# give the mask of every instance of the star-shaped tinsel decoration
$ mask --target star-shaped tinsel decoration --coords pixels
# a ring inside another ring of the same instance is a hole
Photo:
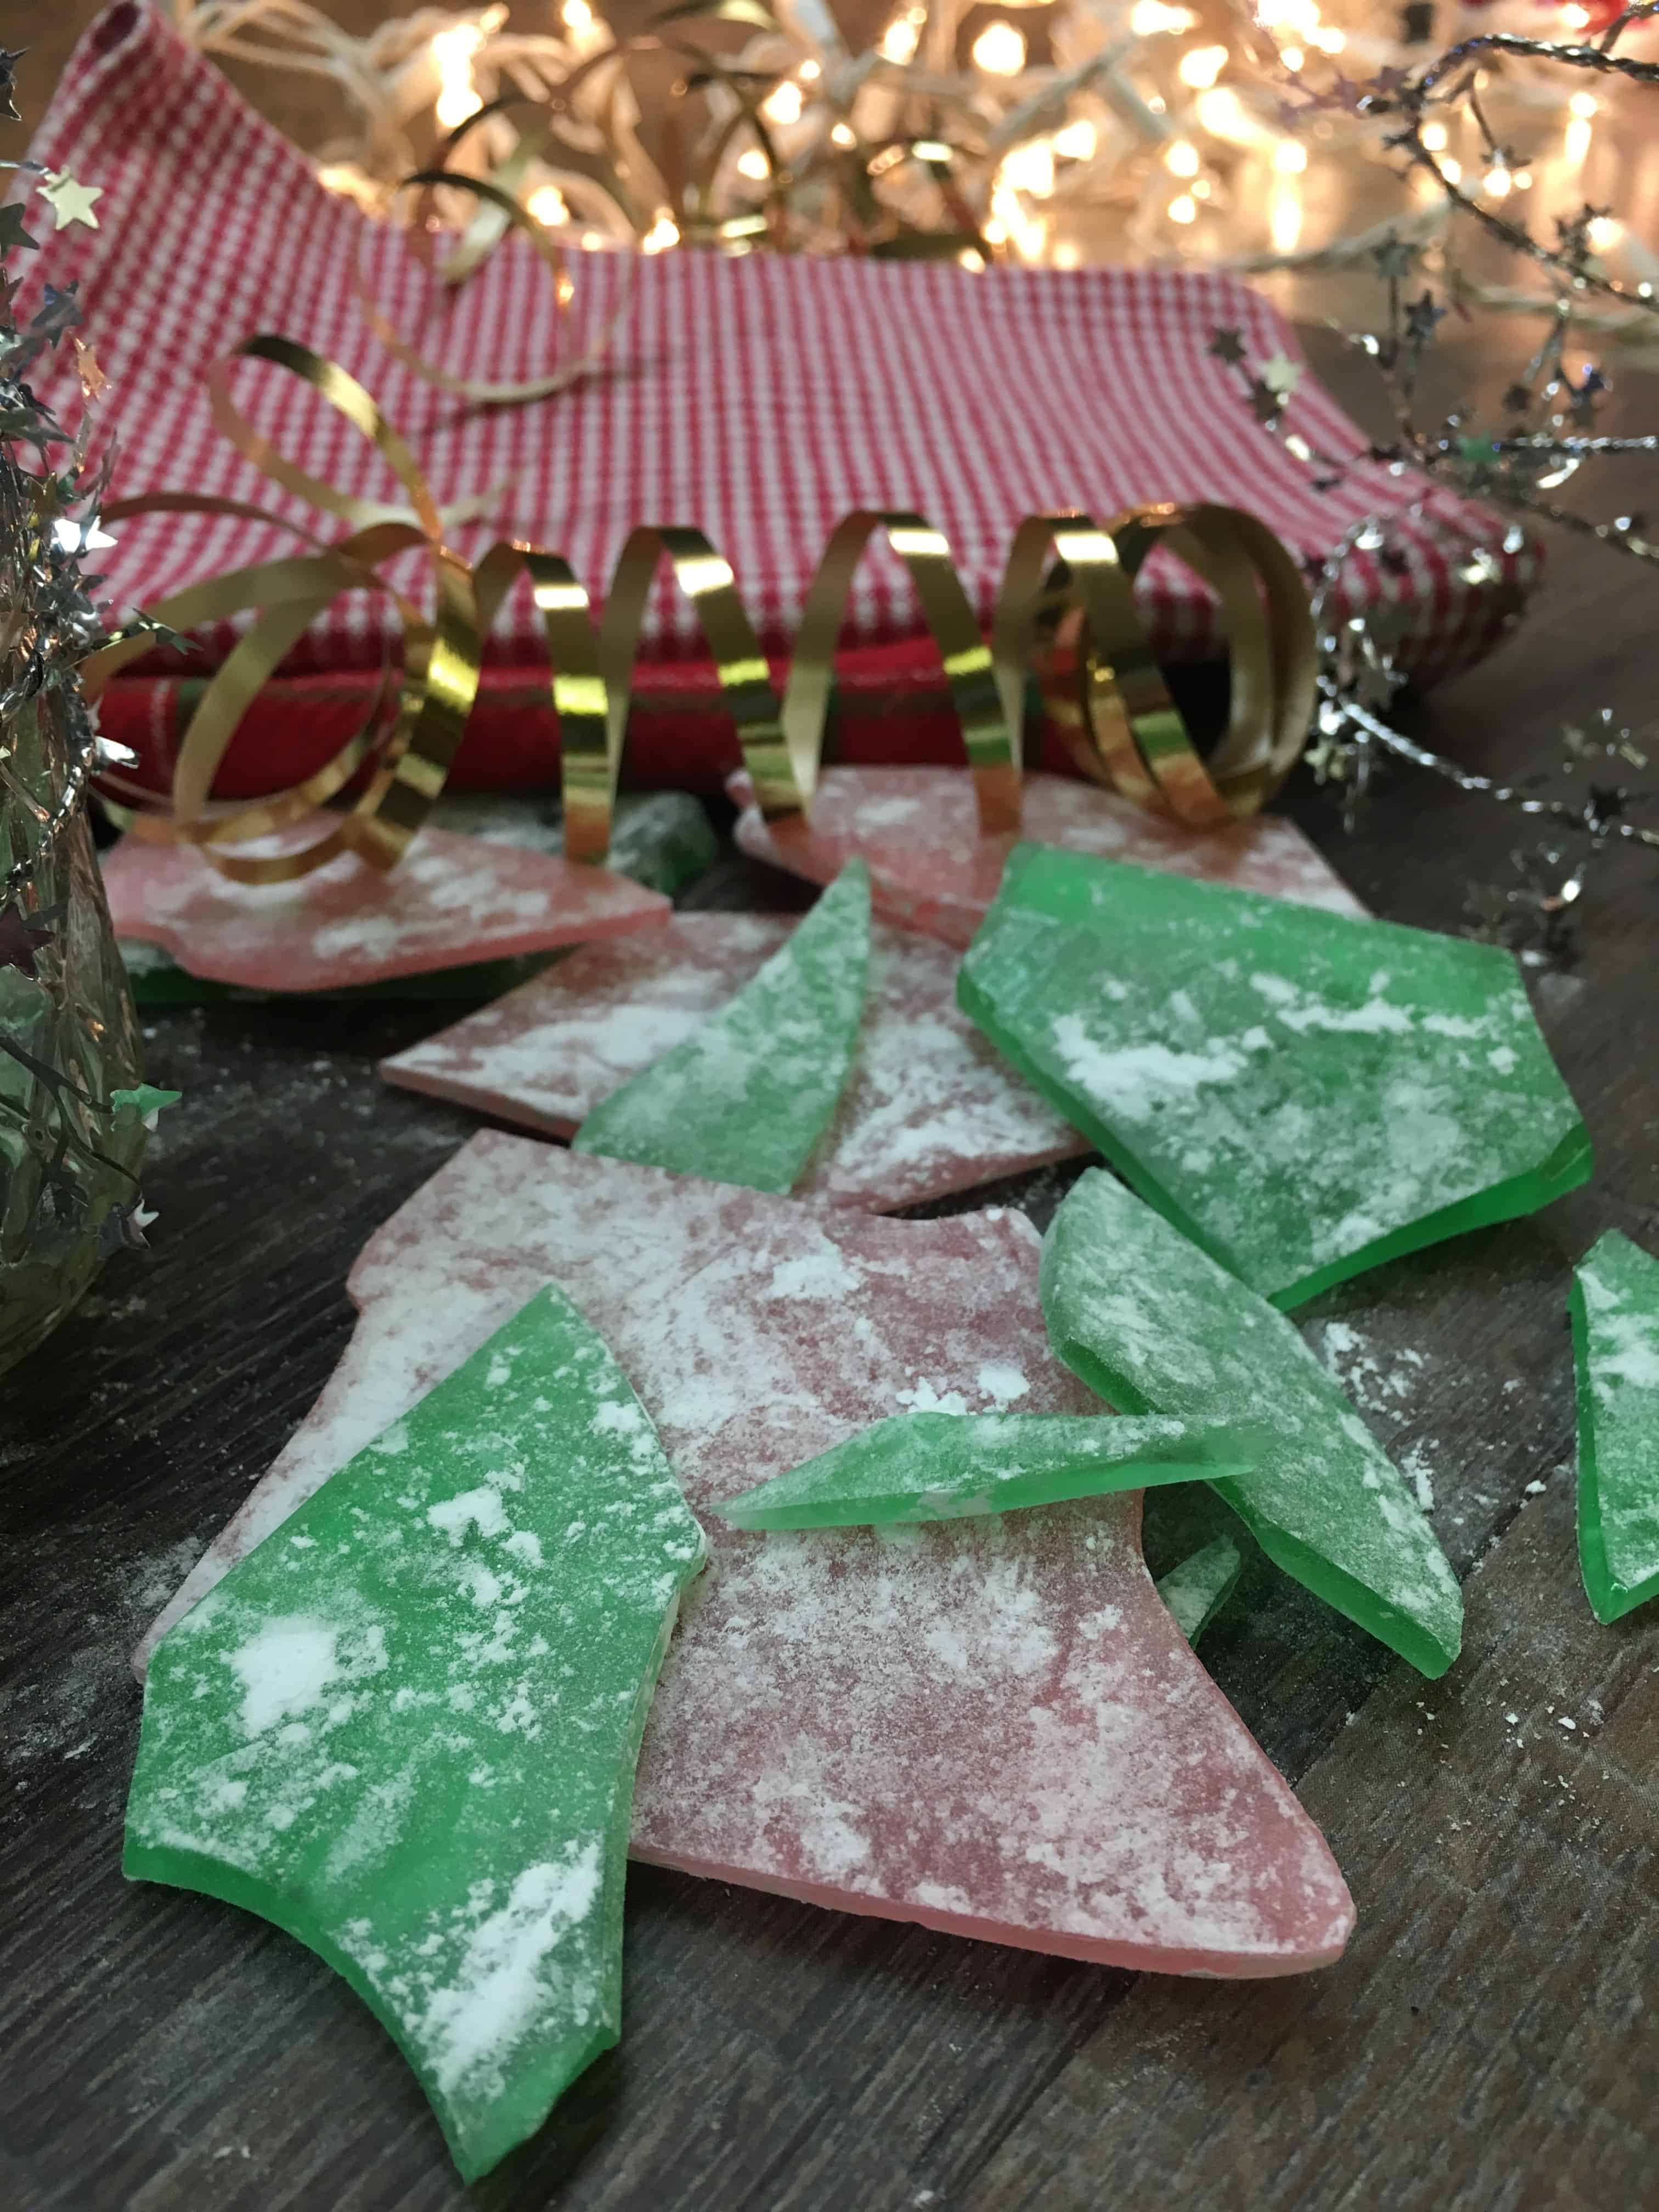
[[[1246,349],[1241,331],[1237,326],[1219,326],[1215,331],[1206,351],[1209,356],[1229,367],[1242,365],[1246,359]]]
[[[38,954],[51,938],[55,921],[60,917],[57,913],[27,913],[14,902],[0,909],[0,969],[15,969],[31,977],[35,975]]]
[[[12,203],[0,207],[0,255],[18,248],[35,249],[39,242],[26,230],[22,207],[18,204]]]
[[[144,1231],[156,1218],[155,1212],[145,1208],[140,1197],[131,1205],[113,1204],[99,1228],[100,1251],[106,1257],[121,1249],[148,1251],[149,1248]]]
[[[1406,311],[1406,331],[1409,339],[1420,345],[1432,338],[1437,325],[1447,311],[1437,304],[1432,294],[1426,289],[1418,300],[1408,303]]]
[[[109,380],[98,361],[93,346],[73,336],[71,341],[76,354],[77,368],[83,393],[88,399],[100,399],[107,388]]]
[[[102,187],[82,185],[69,172],[47,172],[46,180],[40,187],[40,196],[52,207],[56,229],[60,231],[74,222],[94,229],[100,228],[92,205],[102,194]]]

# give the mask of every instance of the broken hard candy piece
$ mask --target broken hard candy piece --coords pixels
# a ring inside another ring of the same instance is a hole
[[[875,913],[885,920],[964,950],[996,895],[1006,862],[1018,841],[1014,835],[981,835],[971,777],[959,769],[836,767],[823,773],[808,815],[765,821],[743,775],[733,776],[728,787],[744,811],[733,833],[744,851],[813,882],[828,882],[855,855],[869,864]],[[1352,915],[1364,911],[1352,893],[1293,823],[1267,814],[1213,830],[1195,831],[1090,783],[1038,773],[1024,780],[1021,836],[1094,854],[1249,887],[1264,894]]]
[[[712,864],[719,850],[703,806],[688,793],[662,792],[618,796],[606,865],[610,872],[670,896]],[[562,851],[562,810],[556,798],[520,793],[459,793],[447,789],[434,804],[428,829],[558,856]],[[508,957],[390,976],[353,988],[356,994],[390,998],[453,999],[474,1004],[498,998],[544,969],[560,947]],[[118,947],[138,1006],[214,1004],[241,994],[246,989],[192,975],[159,945],[134,939]]]
[[[733,1000],[603,1101],[580,1125],[573,1148],[779,1194],[793,1188],[824,1134],[849,1077],[864,1013],[870,947],[869,878],[856,860],[847,867],[783,944]]]
[[[1212,1480],[1275,1564],[1433,1678],[1447,1670],[1461,1646],[1462,1605],[1458,1583],[1409,1487],[1290,1322],[1103,1171],[1087,1172],[1061,1202],[1044,1244],[1042,1295],[1052,1345],[1068,1366],[1122,1413],[1158,1412],[1194,1421],[1247,1423],[1268,1445],[1252,1474]]]
[[[477,2177],[539,2127],[559,2094],[620,2033],[623,1887],[635,1756],[681,1592],[706,1556],[701,1534],[627,1379],[574,1305],[550,1286],[323,1485],[172,1630],[151,1662],[126,1825],[125,1873],[206,1893],[262,1915],[307,1944],[347,1979],[388,2029],[422,2081],[464,2177]]]
[[[1532,1211],[1589,1178],[1591,1156],[1584,1126],[1537,1027],[1513,955],[1500,948],[1028,845],[1012,855],[1000,896],[963,962],[957,988],[961,1006],[1153,1206],[1259,1294],[1287,1309],[1365,1268],[1466,1230]]]
[[[1659,1262],[1616,1230],[1601,1236],[1577,1268],[1570,1304],[1577,1376],[1578,1441],[1578,1523],[1581,1571],[1592,1609],[1599,1620],[1608,1624],[1659,1594]]]
[[[1218,1537],[1182,1561],[1156,1582],[1156,1590],[1189,1644],[1194,1644],[1232,1593],[1241,1571],[1242,1556],[1237,1545],[1226,1537]]]
[[[190,847],[153,845],[130,835],[103,859],[105,885],[117,936],[161,945],[194,976],[258,990],[303,992],[362,986],[394,977],[496,960],[662,924],[672,910],[668,899],[602,868],[568,862],[559,857],[426,828],[396,866],[385,874],[347,854],[294,882],[252,885],[227,880]],[[314,825],[291,842],[304,843],[315,836]],[[274,838],[263,849],[282,849]]]
[[[768,1530],[923,1522],[1047,1504],[1224,1474],[1247,1474],[1261,1455],[1257,1441],[1228,1428],[1201,1428],[1161,1417],[1111,1418],[1012,1413],[969,1415],[945,1412],[913,1412],[889,1418],[716,1509],[738,1528]]]
[[[678,914],[662,927],[578,949],[537,979],[380,1064],[387,1080],[565,1138],[602,1099],[688,1037],[705,1018],[733,998],[787,940],[794,925],[789,916],[696,912]],[[1090,1145],[1006,1060],[955,1005],[956,953],[936,940],[878,924],[872,929],[868,992],[852,1073],[826,1134],[793,1186],[794,1196],[888,1212],[1090,1152]]]
[[[641,1750],[632,1848],[636,1857],[816,1902],[1110,1964],[1235,1975],[1286,1973],[1334,1959],[1352,1928],[1352,1904],[1320,1836],[1188,1650],[1144,1570],[1134,1493],[916,1528],[745,1534],[718,1519],[720,1504],[890,1413],[959,1398],[967,1409],[1087,1415],[1095,1401],[1049,1353],[1036,1294],[1040,1244],[1025,1218],[999,1209],[917,1223],[822,1207],[483,1133],[377,1233],[352,1271],[358,1331],[323,1397],[170,1610],[187,1602],[554,1274],[627,1371],[712,1542],[712,1570],[690,1591]]]

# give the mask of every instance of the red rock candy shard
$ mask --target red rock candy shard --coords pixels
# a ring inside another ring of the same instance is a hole
[[[483,1133],[371,1239],[351,1278],[362,1318],[348,1353],[308,1419],[168,1609],[173,1619],[325,1479],[416,1401],[551,1275],[604,1336],[652,1418],[714,1556],[685,1606],[641,1747],[631,1847],[634,1856],[832,1905],[1109,1964],[1231,1976],[1280,1975],[1334,1960],[1352,1927],[1352,1905],[1322,1838],[1194,1657],[1144,1570],[1136,1494],[901,1532],[848,1529],[745,1535],[714,1517],[711,1507],[903,1408],[1085,1413],[1094,1401],[1049,1354],[1037,1296],[1039,1242],[1025,1219],[1000,1209],[923,1224],[868,1218]]]
[[[1017,833],[986,838],[979,833],[971,777],[958,769],[842,767],[824,771],[808,815],[764,821],[741,774],[730,780],[731,794],[744,807],[734,835],[744,851],[812,881],[827,884],[855,854],[870,866],[874,911],[887,921],[965,950],[999,888],[1005,861],[1022,838],[1216,881],[1349,915],[1364,913],[1361,904],[1293,823],[1268,814],[1200,834],[1091,784],[1039,773],[1024,779],[1021,827]]]
[[[676,915],[663,927],[583,947],[537,978],[380,1065],[387,1080],[566,1138],[600,1100],[670,1049],[738,992],[790,933],[788,917],[691,912]],[[792,1194],[876,1211],[893,1210],[1089,1152],[1088,1143],[1016,1073],[956,1006],[956,954],[937,941],[878,924],[872,933],[868,998],[854,1069],[834,1120]]]
[[[118,936],[161,945],[194,975],[246,988],[297,992],[342,988],[543,950],[661,925],[672,909],[667,899],[616,874],[557,857],[428,828],[419,834],[395,869],[384,874],[348,854],[294,882],[252,886],[222,878],[190,847],[151,845],[129,836],[104,858],[105,884]]]

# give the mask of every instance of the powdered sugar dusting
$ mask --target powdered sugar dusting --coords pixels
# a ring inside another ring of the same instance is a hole
[[[388,1079],[567,1137],[600,1100],[688,1036],[701,1020],[732,998],[787,939],[791,925],[782,918],[696,912],[677,915],[665,928],[583,948],[538,978],[381,1064]],[[945,945],[879,924],[872,928],[866,1004],[854,1066],[829,1131],[794,1187],[794,1195],[878,1210],[895,1209],[1085,1152],[1089,1145],[1002,1058],[955,1006],[956,957]]]
[[[870,864],[875,910],[885,919],[965,950],[994,898],[1016,836],[981,836],[971,779],[957,769],[831,767],[823,775],[807,820],[796,817],[768,823],[753,804],[745,777],[732,778],[732,793],[745,808],[734,833],[742,849],[815,881],[828,882],[855,852]],[[1095,785],[1039,773],[1024,779],[1020,837],[1157,869],[1235,884],[1346,915],[1360,912],[1358,902],[1293,823],[1267,814],[1203,834],[1164,819]]]
[[[395,976],[526,953],[661,924],[672,910],[666,899],[605,869],[568,863],[562,858],[427,828],[388,874],[347,854],[294,882],[255,885],[231,882],[214,872],[192,847],[150,845],[130,836],[103,859],[104,880],[118,935],[162,945],[191,974],[248,988],[303,991],[359,985]],[[264,841],[251,850],[280,850],[315,837],[315,828]]]
[[[714,1563],[689,1595],[642,1747],[635,1813],[635,1855],[834,1903],[1085,1956],[1224,1972],[1274,1972],[1335,1954],[1352,1911],[1323,1844],[1192,1657],[1152,1592],[1139,1559],[1133,1496],[893,1533],[846,1528],[761,1538],[708,1522]],[[542,1273],[554,1272],[605,1334],[653,1417],[695,1510],[707,1508],[843,1440],[910,1393],[978,1397],[981,1370],[1016,1370],[1027,1385],[1021,1412],[1087,1412],[1094,1401],[1053,1360],[1042,1329],[1030,1225],[1002,1213],[917,1224],[811,1213],[792,1202],[482,1135],[378,1234],[353,1274],[363,1319],[334,1383],[196,1584],[305,1494],[355,1440],[364,1403],[395,1415]],[[820,1249],[832,1244],[858,1285],[832,1302],[775,1295],[778,1272]]]

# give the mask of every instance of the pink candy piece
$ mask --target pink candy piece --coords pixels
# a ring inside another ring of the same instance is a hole
[[[420,832],[395,868],[385,874],[348,854],[293,883],[252,886],[226,880],[189,847],[154,845],[129,836],[104,858],[105,884],[118,936],[160,945],[194,975],[250,988],[304,992],[367,984],[393,977],[541,951],[605,935],[658,927],[672,911],[669,900],[606,870],[566,862],[563,859],[429,828]],[[281,850],[275,839],[254,849]],[[310,842],[315,824],[293,842]]]
[[[664,1054],[745,984],[793,927],[788,918],[699,912],[678,915],[659,931],[584,948],[520,988],[380,1065],[388,1080],[567,1138],[599,1101]],[[934,1198],[1060,1159],[1087,1155],[1091,1146],[1007,1065],[955,1006],[956,953],[934,940],[877,924],[872,933],[870,989],[857,1063],[832,1127],[792,1194],[884,1212]]]
[[[1321,1836],[1203,1670],[1157,1596],[1139,1557],[1138,1495],[905,1530],[743,1534],[708,1508],[906,1407],[1087,1413],[1097,1402],[1049,1355],[1037,1297],[1038,1238],[1024,1218],[999,1209],[921,1224],[838,1212],[491,1133],[480,1134],[370,1240],[350,1279],[361,1317],[350,1349],[306,1423],[170,1606],[158,1633],[341,1464],[387,1428],[386,1480],[398,1482],[398,1419],[551,1277],[576,1301],[628,1372],[712,1541],[713,1563],[689,1594],[647,1728],[638,1775],[632,1848],[635,1857],[829,1905],[1108,1964],[1232,1976],[1280,1975],[1336,1959],[1352,1926],[1352,1904]]]
[[[1157,816],[1095,785],[1036,774],[1024,780],[1022,824],[1018,835],[983,837],[979,833],[971,776],[960,769],[842,767],[825,770],[808,814],[767,823],[753,804],[746,777],[734,775],[727,787],[744,809],[734,834],[744,851],[812,881],[827,884],[855,854],[869,863],[874,909],[889,921],[965,950],[997,890],[1009,851],[1022,838],[1221,882],[1351,915],[1364,909],[1293,823],[1268,815],[1200,834]]]

